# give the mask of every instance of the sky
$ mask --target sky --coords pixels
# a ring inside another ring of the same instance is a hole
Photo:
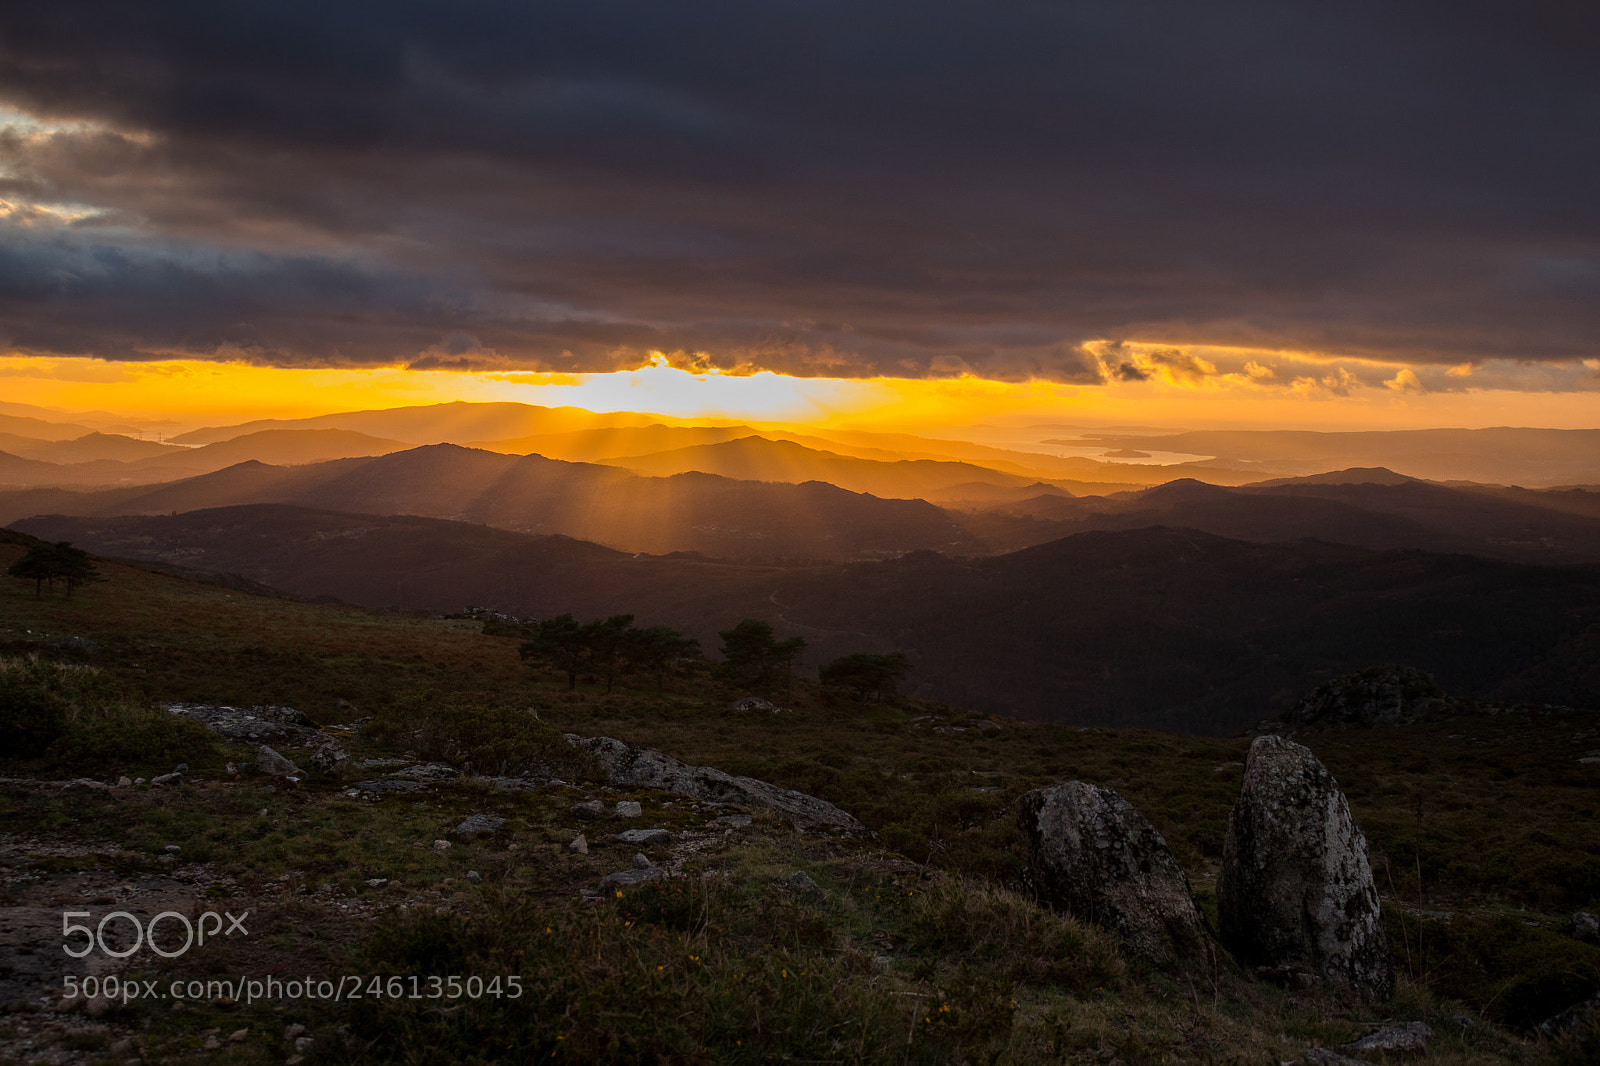
[[[13,401],[157,414],[291,414],[462,397],[819,421],[1135,420],[1183,425],[1600,425],[1600,7],[1582,2],[939,2],[728,0],[543,2],[58,2],[0,5],[0,391]]]

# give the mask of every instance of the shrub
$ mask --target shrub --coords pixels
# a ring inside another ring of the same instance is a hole
[[[0,660],[0,746],[11,757],[32,758],[40,755],[65,732],[72,705],[67,686],[62,683],[62,675],[77,668],[42,662],[34,657],[22,660]]]
[[[211,734],[198,724],[122,697],[96,668],[55,663],[33,658],[0,662],[0,742],[9,756],[20,758],[43,758],[52,768],[79,773],[148,769],[168,770],[176,762],[200,763],[216,756]]]

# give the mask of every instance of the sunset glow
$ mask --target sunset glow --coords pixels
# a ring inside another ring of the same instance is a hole
[[[1584,428],[1596,423],[1596,393],[1584,391],[1534,392],[1506,388],[1460,389],[1443,393],[1388,386],[1380,367],[1374,385],[1334,389],[1310,379],[1274,387],[1244,373],[1220,374],[1202,382],[1174,376],[1085,387],[1044,381],[1006,382],[975,378],[799,378],[767,371],[753,374],[689,373],[658,361],[638,370],[599,374],[414,370],[399,366],[356,368],[283,368],[193,360],[140,363],[16,356],[0,359],[0,380],[6,400],[67,411],[99,411],[180,428],[264,418],[295,418],[335,412],[461,401],[513,401],[546,406],[571,406],[598,412],[638,411],[672,418],[936,432],[941,426],[1134,423],[1178,427],[1377,429],[1514,425]]]

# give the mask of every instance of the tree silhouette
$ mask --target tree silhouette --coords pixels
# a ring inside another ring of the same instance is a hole
[[[6,569],[7,575],[36,581],[36,598],[40,597],[46,584],[53,591],[55,579],[64,580],[68,599],[79,585],[104,580],[86,551],[71,546],[69,541],[52,543],[39,542],[31,546],[26,554]]]
[[[588,657],[589,632],[569,613],[557,617],[543,620],[536,624],[536,636],[520,645],[519,654],[524,661],[538,660],[547,662],[556,669],[566,672],[569,680],[569,690],[575,690],[577,678]]]
[[[667,626],[655,626],[647,628],[630,630],[624,654],[630,665],[648,673],[657,680],[658,694],[664,692],[664,676],[671,666],[700,659],[700,646],[698,640],[687,637],[677,630]]]
[[[739,687],[763,693],[772,691],[781,672],[784,690],[788,692],[791,675],[790,667],[795,656],[806,646],[803,638],[793,637],[783,641],[776,641],[770,623],[746,618],[731,630],[719,632],[722,643],[720,650],[725,660],[717,666],[717,675]]]
[[[911,663],[904,654],[896,652],[887,654],[857,653],[838,658],[821,668],[818,674],[824,686],[852,689],[858,700],[865,700],[868,693],[873,694],[875,702],[881,702],[883,698],[894,694],[896,683],[910,673]]]
[[[615,615],[603,621],[593,621],[582,627],[586,634],[590,658],[596,670],[605,678],[607,694],[612,691],[615,676],[633,632],[633,615]]]

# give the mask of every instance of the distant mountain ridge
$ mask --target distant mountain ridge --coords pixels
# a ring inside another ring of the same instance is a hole
[[[607,466],[565,462],[537,456],[512,456],[441,443],[375,457],[338,460],[299,467],[278,467],[252,462],[165,485],[87,493],[62,503],[74,513],[96,515],[157,514],[245,504],[272,503],[380,515],[408,514],[474,522],[526,533],[565,535],[659,555],[679,549],[735,558],[847,559],[924,548],[970,553],[987,550],[944,512],[926,501],[878,499],[814,481],[800,485],[751,483],[696,472],[655,479]]]

